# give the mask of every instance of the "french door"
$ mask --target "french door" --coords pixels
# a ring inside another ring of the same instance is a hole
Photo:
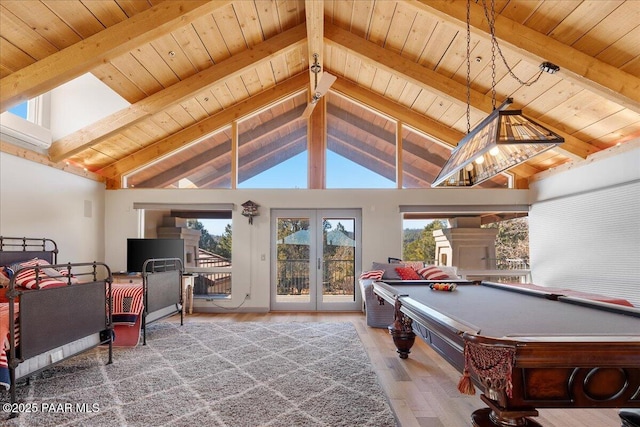
[[[330,311],[346,311],[359,310],[361,306],[361,295],[356,291],[357,285],[356,273],[360,271],[361,211],[352,209],[341,209],[337,210],[273,210],[271,217],[272,243],[271,310]]]

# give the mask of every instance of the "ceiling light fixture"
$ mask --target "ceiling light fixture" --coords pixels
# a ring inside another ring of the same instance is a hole
[[[545,72],[550,74],[554,74],[560,70],[560,67],[550,62],[544,62],[540,65],[540,69]]]
[[[451,155],[434,181],[431,187],[470,187],[482,183],[498,174],[564,142],[562,137],[523,115],[521,110],[505,110],[513,101],[510,97],[496,109],[496,70],[495,51],[499,52],[511,76],[522,85],[529,86],[535,83],[544,72],[554,73],[560,68],[548,62],[545,70],[541,64],[539,73],[527,82],[520,80],[507,64],[495,38],[495,12],[487,10],[484,0],[483,4],[491,33],[492,51],[491,65],[492,69],[492,95],[493,111],[471,131],[470,126],[470,100],[471,84],[470,73],[471,63],[470,0],[467,1],[467,133],[452,151]]]

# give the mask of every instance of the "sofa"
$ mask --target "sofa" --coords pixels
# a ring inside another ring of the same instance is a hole
[[[458,278],[456,267],[445,267],[426,265],[421,262],[373,262],[370,270],[362,272],[359,279],[359,284],[363,301],[363,308],[366,318],[366,322],[368,326],[376,328],[386,328],[394,322],[394,307],[385,301],[382,305],[379,301],[373,290],[373,282],[386,279],[391,280],[402,280],[403,278],[396,269],[410,268],[416,271],[421,271],[430,270],[432,274],[442,273],[446,274],[448,278],[454,279]],[[418,279],[427,279],[427,277],[421,277]]]

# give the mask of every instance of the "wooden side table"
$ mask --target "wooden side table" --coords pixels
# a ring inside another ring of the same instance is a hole
[[[113,273],[112,275],[114,284],[129,284],[127,283],[136,284],[142,284],[142,275],[137,273],[136,274],[120,273]]]
[[[195,280],[195,275],[186,273],[182,277],[183,306],[183,315],[187,313],[186,308],[188,304],[188,314],[192,314],[193,310],[193,296]]]

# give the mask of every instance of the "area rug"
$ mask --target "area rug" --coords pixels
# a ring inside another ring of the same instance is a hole
[[[379,427],[396,426],[396,420],[356,331],[352,323],[268,322],[189,322],[184,325],[163,321],[149,326],[147,334],[147,345],[134,348],[114,348],[114,364],[106,365],[106,349],[99,348],[70,359],[38,375],[17,389],[22,412],[17,418],[7,419],[7,413],[0,414],[0,424],[14,426],[216,426],[224,427],[363,426]],[[8,401],[8,393],[2,392],[0,398],[3,407]]]

